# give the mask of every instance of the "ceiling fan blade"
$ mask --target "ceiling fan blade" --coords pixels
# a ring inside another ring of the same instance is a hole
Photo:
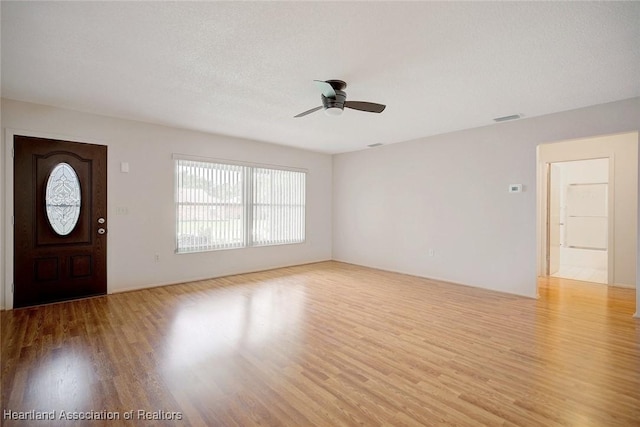
[[[367,112],[380,113],[386,108],[386,105],[379,104],[375,103],[358,101],[347,101],[344,103],[344,107]]]
[[[335,99],[336,97],[336,93],[333,87],[327,81],[313,80],[320,89],[325,97]]]
[[[309,114],[319,110],[323,108],[323,106],[319,106],[301,113],[293,117],[296,118],[301,117]]]

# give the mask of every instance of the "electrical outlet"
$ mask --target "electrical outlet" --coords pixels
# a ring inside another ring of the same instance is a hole
[[[154,256],[154,260],[155,262],[159,262],[160,261],[160,257],[159,254],[156,253]]]

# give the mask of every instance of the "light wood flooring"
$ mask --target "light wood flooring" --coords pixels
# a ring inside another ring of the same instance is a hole
[[[2,420],[5,426],[40,426],[156,426],[281,426],[404,426],[640,426],[640,320],[633,319],[635,291],[551,278],[539,280],[540,298],[536,300],[334,262],[326,262],[25,309],[2,312],[1,387],[3,416],[9,411],[56,411],[56,421],[46,422]],[[118,414],[120,421],[60,421],[63,409],[67,416]],[[138,420],[138,410],[149,411],[144,417],[182,417],[178,420]],[[123,419],[133,409],[134,422]]]

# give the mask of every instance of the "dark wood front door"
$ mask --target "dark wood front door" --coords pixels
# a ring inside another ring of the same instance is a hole
[[[107,198],[106,186],[107,172],[107,146],[21,136],[14,136],[14,308],[97,295],[106,294]]]

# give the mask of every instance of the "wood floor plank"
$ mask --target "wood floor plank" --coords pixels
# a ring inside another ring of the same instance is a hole
[[[57,411],[58,420],[38,422],[42,426],[114,425],[185,426],[402,426],[448,425],[455,426],[640,426],[640,320],[632,318],[636,291],[555,278],[540,279],[538,300],[335,262],[325,262],[4,312],[0,315],[1,412]],[[59,420],[62,411],[90,416],[110,412],[122,417],[118,420]],[[2,426],[31,426],[34,422],[3,418]],[[132,420],[123,419],[134,410]]]

